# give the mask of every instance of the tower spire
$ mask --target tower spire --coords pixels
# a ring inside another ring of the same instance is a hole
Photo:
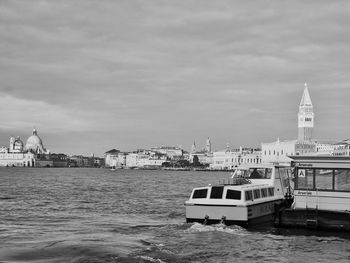
[[[210,137],[208,137],[206,141],[206,145],[205,148],[206,152],[210,153],[211,151],[211,144]]]
[[[192,153],[196,152],[196,144],[194,139],[193,144],[191,150]]]
[[[300,106],[312,106],[312,102],[309,94],[307,83],[305,83],[304,86],[305,86],[304,90],[300,104]]]
[[[313,107],[312,103],[308,89],[307,83],[304,83],[305,87],[303,93],[299,107],[298,120],[298,140],[301,141],[307,141],[312,139],[312,136],[314,124],[314,118]]]

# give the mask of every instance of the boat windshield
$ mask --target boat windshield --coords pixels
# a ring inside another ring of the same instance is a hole
[[[238,178],[257,179],[270,179],[271,177],[272,172],[272,168],[250,168],[248,169],[239,169],[235,170],[232,176],[232,178]]]

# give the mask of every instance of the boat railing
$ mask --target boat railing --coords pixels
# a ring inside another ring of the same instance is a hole
[[[250,180],[246,178],[227,178],[229,179],[224,179],[218,184],[225,185],[238,185],[251,184],[251,180]]]

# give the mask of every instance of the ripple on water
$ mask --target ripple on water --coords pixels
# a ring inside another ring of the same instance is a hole
[[[349,236],[344,235],[309,232],[304,230],[278,230],[271,228],[253,231],[236,226],[189,224],[185,222],[185,209],[183,204],[194,186],[206,185],[228,177],[226,173],[147,171],[123,171],[113,172],[101,169],[0,169],[0,203],[1,207],[0,220],[0,261],[33,263],[42,262],[73,262],[78,263],[89,262],[250,262],[258,260],[262,262],[304,262],[306,257],[311,262],[348,262],[350,253]]]

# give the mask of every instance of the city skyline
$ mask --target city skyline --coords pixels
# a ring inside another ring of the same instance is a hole
[[[0,98],[1,110],[0,145],[6,146],[10,136],[28,137],[35,125],[47,148],[54,152],[100,155],[113,148],[125,151],[164,145],[180,146],[189,151],[195,138],[198,148],[204,147],[207,136],[211,138],[214,151],[225,148],[227,143],[234,147],[244,146],[254,147],[277,139],[296,139],[298,134],[297,121],[298,107],[307,81],[315,112],[314,138],[342,140],[348,138],[349,123],[341,121],[347,118],[350,76],[348,70],[350,47],[347,26],[350,3],[339,1],[296,1],[284,3],[277,1],[247,3],[236,1],[223,1],[219,3],[208,1],[59,1],[0,1],[0,65],[1,71]]]

